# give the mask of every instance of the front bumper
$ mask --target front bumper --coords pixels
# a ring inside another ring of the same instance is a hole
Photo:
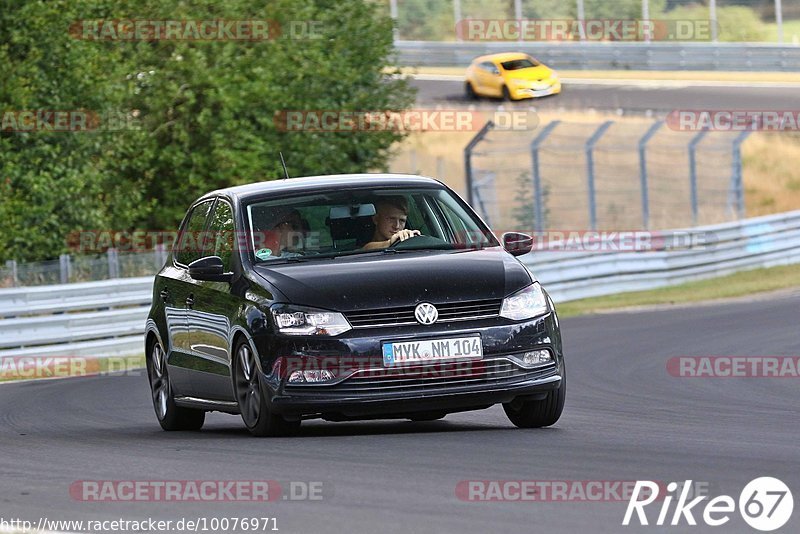
[[[559,387],[562,379],[560,374],[554,373],[549,376],[538,379],[507,385],[486,385],[458,388],[452,387],[428,391],[424,394],[400,396],[391,394],[355,397],[276,396],[272,398],[271,411],[290,418],[318,416],[330,420],[343,420],[376,417],[401,417],[417,413],[434,412],[452,412],[486,408],[494,404],[511,402],[520,397],[535,399],[542,398],[550,391]]]
[[[540,398],[559,386],[562,378],[563,360],[560,335],[555,314],[551,312],[544,317],[518,323],[503,319],[447,324],[435,329],[430,327],[380,328],[350,331],[339,338],[320,340],[275,340],[271,354],[285,354],[296,363],[309,361],[309,369],[323,357],[327,362],[367,358],[368,365],[358,365],[353,372],[337,373],[337,379],[327,383],[288,384],[286,358],[262,362],[262,368],[271,370],[263,375],[271,410],[288,418],[320,417],[335,420],[383,417],[401,417],[408,414],[427,412],[450,412],[484,408],[494,404],[510,402],[519,397]],[[383,367],[380,355],[383,342],[460,336],[479,334],[482,340],[483,358],[478,360],[444,360],[399,370]],[[553,356],[553,362],[537,366],[525,366],[520,359],[520,354],[530,350],[548,348]]]

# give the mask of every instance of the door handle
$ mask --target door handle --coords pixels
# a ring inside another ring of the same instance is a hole
[[[162,289],[159,294],[160,294],[161,298],[166,301],[169,297],[170,292],[166,289]]]
[[[192,307],[194,303],[194,298],[192,294],[191,294],[187,297],[186,302],[187,307]]]

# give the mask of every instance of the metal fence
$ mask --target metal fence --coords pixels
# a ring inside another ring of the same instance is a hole
[[[105,254],[95,255],[75,255],[63,254],[56,260],[22,263],[11,260],[6,261],[5,267],[0,267],[0,288],[9,287],[62,284],[154,275],[166,263],[167,251],[165,245],[158,245],[152,251],[134,252],[121,252],[111,247]]]
[[[421,66],[466,67],[476,56],[512,50],[528,53],[555,69],[584,70],[596,69],[603,70],[713,70],[736,71],[800,71],[800,46],[792,46],[745,43],[601,42],[584,43],[576,42],[447,42],[425,41],[395,41],[399,65]]]
[[[707,132],[687,133],[666,128],[663,121],[624,124],[608,121],[598,124],[572,123],[555,120],[538,129],[526,131],[497,129],[491,121],[465,148],[465,167],[468,199],[493,228],[529,231],[586,229],[597,230],[632,229],[661,229],[719,223],[743,218],[745,214],[740,146],[749,132]]]

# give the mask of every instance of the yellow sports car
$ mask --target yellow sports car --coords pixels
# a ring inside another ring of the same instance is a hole
[[[516,100],[550,95],[560,93],[561,89],[561,82],[556,72],[527,54],[521,53],[499,53],[475,58],[466,72],[465,92],[470,99],[478,96],[501,97],[507,100]]]

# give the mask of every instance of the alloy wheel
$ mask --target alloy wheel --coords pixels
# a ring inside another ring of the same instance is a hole
[[[258,379],[258,373],[254,353],[245,342],[239,348],[237,355],[238,360],[236,381],[237,391],[237,399],[245,422],[248,427],[256,425],[259,419],[261,407],[261,391]]]
[[[153,347],[151,360],[152,364],[151,381],[151,388],[156,414],[161,421],[166,417],[169,394],[169,379],[167,373],[165,360],[163,351],[158,343],[154,343]]]

